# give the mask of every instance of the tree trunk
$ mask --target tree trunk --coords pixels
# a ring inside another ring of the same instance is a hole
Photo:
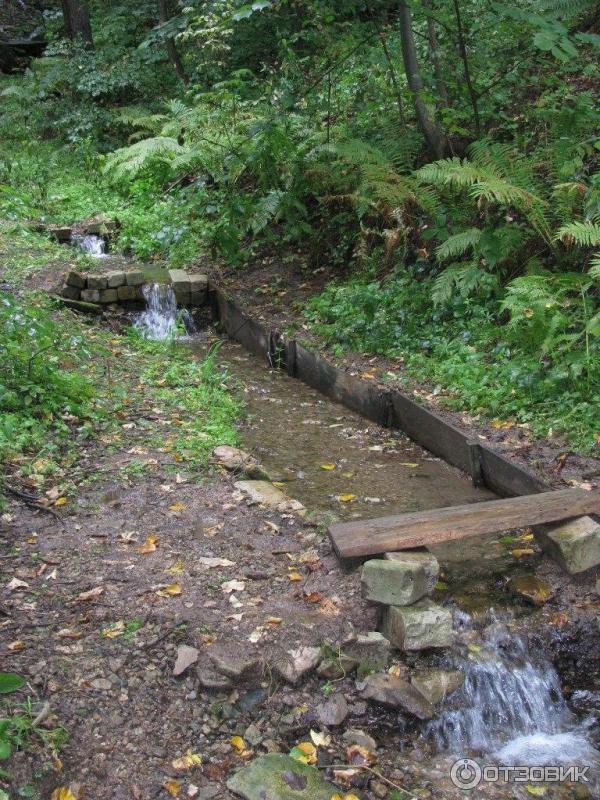
[[[445,150],[443,137],[435,121],[431,116],[422,95],[423,91],[423,83],[420,73],[416,53],[410,8],[407,3],[402,1],[399,7],[399,16],[402,53],[407,81],[413,96],[413,102],[419,127],[432,154],[437,158],[442,158]]]
[[[476,133],[478,137],[481,135],[481,125],[478,104],[478,97],[473,85],[471,77],[468,56],[460,7],[458,0],[453,0],[454,7],[457,26],[459,51],[463,64],[465,82],[473,110]]]
[[[388,70],[397,105],[399,120],[402,127],[406,127],[406,120],[404,111],[404,107],[401,89],[398,83],[396,74],[384,33],[380,31],[380,39],[382,47],[388,67]]]
[[[429,48],[431,59],[433,64],[435,81],[440,108],[449,108],[449,95],[444,77],[435,23],[429,14],[427,14],[427,24]],[[427,12],[431,11],[431,4],[430,0],[422,0],[422,4]]]
[[[169,59],[178,77],[183,83],[187,83],[187,77],[180,56],[173,38],[168,38],[166,41],[166,47]],[[163,25],[167,22],[169,18],[167,4],[167,0],[158,0],[158,11],[160,24]]]
[[[69,38],[74,41],[81,39],[87,47],[93,47],[93,41],[92,32],[88,8],[85,3],[80,0],[62,0],[63,15],[66,31]]]

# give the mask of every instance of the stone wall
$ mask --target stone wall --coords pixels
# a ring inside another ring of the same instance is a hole
[[[85,273],[72,269],[66,276],[60,295],[66,299],[102,305],[144,302],[143,287],[147,281],[142,270],[112,270],[104,272]],[[205,304],[207,299],[208,279],[203,275],[190,275],[182,270],[170,270],[168,273],[169,281],[173,288],[179,306],[199,307]]]

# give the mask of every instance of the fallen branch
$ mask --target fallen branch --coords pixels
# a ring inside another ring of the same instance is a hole
[[[48,513],[55,517],[63,525],[65,524],[63,519],[60,514],[53,509],[39,502],[39,498],[16,489],[7,484],[2,482],[2,488],[9,493],[18,498],[28,506]]]

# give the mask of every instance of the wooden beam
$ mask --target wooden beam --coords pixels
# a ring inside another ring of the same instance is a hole
[[[600,513],[600,490],[566,489],[506,499],[403,514],[346,523],[333,524],[329,528],[329,534],[336,552],[342,558],[358,557],[392,551],[422,547],[462,539],[470,536],[494,533],[506,530],[566,519],[592,513]]]

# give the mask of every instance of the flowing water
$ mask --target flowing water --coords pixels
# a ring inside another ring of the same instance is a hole
[[[253,453],[275,479],[285,482],[285,491],[311,509],[341,519],[376,516],[491,499],[491,493],[474,488],[465,476],[429,454],[398,431],[385,429],[373,424],[278,370],[271,370],[235,342],[224,341],[217,362],[234,377],[245,400],[247,417],[240,430],[241,447]],[[423,761],[423,776],[439,775],[442,763],[447,777],[453,758],[470,756],[484,764],[533,765],[592,765],[597,774],[600,753],[594,749],[589,722],[575,717],[562,695],[559,678],[552,665],[539,654],[529,653],[525,638],[512,631],[510,614],[504,609],[505,624],[492,616],[492,624],[480,632],[466,613],[455,610],[458,644],[448,658],[448,665],[465,672],[465,685],[444,702],[439,716],[421,732],[431,756]],[[496,575],[507,567],[510,557],[500,535],[471,539],[434,549],[451,589],[472,580],[481,582],[472,588],[489,624],[491,597],[480,589],[482,576]],[[147,288],[148,307],[135,324],[148,337],[163,338],[172,334],[177,312],[172,292],[166,286]],[[207,334],[181,342],[203,358],[210,347]],[[453,797],[454,786],[445,784],[450,793],[439,797]],[[501,789],[494,797],[508,797]]]
[[[579,720],[570,710],[561,692],[560,679],[552,664],[539,653],[531,653],[524,637],[510,630],[510,626],[497,621],[484,630],[481,637],[473,638],[473,626],[468,615],[457,612],[455,618],[459,625],[458,638],[463,640],[462,651],[467,647],[467,655],[457,655],[452,666],[462,669],[465,676],[464,686],[447,700],[441,715],[428,726],[425,733],[433,742],[436,750],[462,756],[466,753],[490,757],[503,765],[591,765],[596,772],[600,766],[600,753],[594,748],[590,735],[593,720]]]
[[[105,258],[107,257],[105,240],[101,237],[96,235],[90,234],[85,235],[81,234],[73,234],[73,240],[80,249],[91,257],[98,258]]]

